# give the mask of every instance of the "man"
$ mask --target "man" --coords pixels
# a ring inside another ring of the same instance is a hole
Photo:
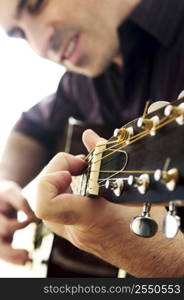
[[[96,123],[111,123],[115,126],[126,122],[142,114],[146,99],[171,101],[176,98],[184,86],[183,79],[183,30],[184,2],[168,0],[163,1],[153,0],[118,0],[114,1],[106,0],[86,0],[41,1],[29,1],[0,1],[0,22],[10,36],[20,36],[26,38],[33,48],[41,55],[64,65],[70,72],[64,76],[58,89],[55,101],[48,104],[49,110],[44,110],[37,106],[30,112],[24,114],[20,122],[16,125],[9,141],[8,149],[13,153],[11,161],[4,158],[1,169],[3,178],[14,181],[22,186],[28,182],[48,160],[48,150],[53,144],[67,118],[71,115],[81,120],[90,122],[95,119]],[[160,231],[155,237],[148,240],[143,240],[133,235],[129,229],[130,220],[140,213],[140,209],[124,207],[112,204],[103,199],[94,200],[84,197],[71,196],[68,192],[71,176],[81,171],[86,166],[81,158],[58,154],[48,165],[39,186],[38,195],[37,215],[45,220],[49,227],[55,232],[67,239],[79,248],[96,255],[116,266],[125,269],[134,276],[143,277],[183,277],[183,239],[181,231],[174,240],[166,240]],[[99,137],[90,131],[84,134],[84,142],[89,150],[94,146]],[[165,214],[165,208],[152,208],[152,216],[159,224]],[[27,168],[28,156],[36,155],[38,160],[31,168]],[[26,160],[22,159],[22,154],[14,154],[18,143],[20,150],[26,152]],[[19,158],[21,170],[27,170],[27,174],[17,171],[16,163]],[[62,112],[56,118],[52,118],[58,110]],[[8,200],[4,201],[16,208],[12,201]],[[50,202],[54,202],[58,205],[50,206]],[[41,115],[43,123],[39,121]],[[13,167],[16,172],[12,172]],[[176,81],[172,80],[177,77]]]

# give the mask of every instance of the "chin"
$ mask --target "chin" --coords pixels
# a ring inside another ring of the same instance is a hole
[[[110,62],[107,66],[107,64],[104,66],[96,66],[98,65],[91,67],[76,68],[75,70],[72,71],[78,73],[85,76],[93,78],[99,76],[107,69],[110,64]]]
[[[69,70],[70,72],[82,75],[93,78],[94,77],[96,77],[102,73],[103,73],[103,69],[102,71],[90,69],[90,68],[73,67],[67,67],[65,66],[68,72]]]
[[[102,74],[108,67],[111,63],[111,60],[104,60],[102,57],[100,61],[99,60],[95,63],[89,63],[89,60],[84,60],[84,59],[79,62],[78,65],[74,66],[75,65],[65,65],[66,69],[71,72],[76,73],[89,77],[96,77]],[[103,60],[103,64],[102,62]]]

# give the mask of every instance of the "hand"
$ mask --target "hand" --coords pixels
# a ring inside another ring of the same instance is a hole
[[[23,265],[30,260],[29,255],[27,250],[21,249],[13,249],[11,245],[13,238],[13,236],[16,230],[24,228],[34,220],[35,220],[35,216],[28,203],[24,198],[21,193],[21,188],[15,183],[11,181],[5,180],[1,180],[0,183],[0,258],[1,258],[11,263]],[[27,218],[24,222],[18,222],[17,217],[17,211],[22,211],[26,214]]]
[[[118,237],[123,234],[119,228],[123,225],[129,232],[129,223],[124,222],[122,216],[122,212],[119,205],[113,204],[102,198],[91,198],[74,195],[70,191],[71,176],[80,174],[86,166],[85,161],[79,157],[77,157],[64,153],[60,153],[55,156],[45,168],[43,172],[38,185],[36,214],[39,218],[43,219],[48,227],[57,234],[67,239],[79,248],[99,256],[105,259],[105,253],[104,249],[112,249],[114,246],[114,240],[120,238]],[[87,130],[84,135],[83,140],[89,151],[93,148],[100,137],[90,130]],[[126,219],[130,216],[127,209]]]

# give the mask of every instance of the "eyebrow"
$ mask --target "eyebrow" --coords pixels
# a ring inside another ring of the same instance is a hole
[[[23,11],[28,1],[29,0],[20,0],[16,8],[16,10],[15,15],[18,20],[20,18]]]

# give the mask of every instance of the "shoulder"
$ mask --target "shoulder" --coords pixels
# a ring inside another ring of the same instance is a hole
[[[59,84],[57,91],[57,94],[63,94],[63,93],[67,95],[75,93],[77,89],[86,89],[91,83],[92,85],[94,80],[93,78],[89,78],[85,76],[78,74],[77,74],[70,72],[66,72],[62,77]]]

